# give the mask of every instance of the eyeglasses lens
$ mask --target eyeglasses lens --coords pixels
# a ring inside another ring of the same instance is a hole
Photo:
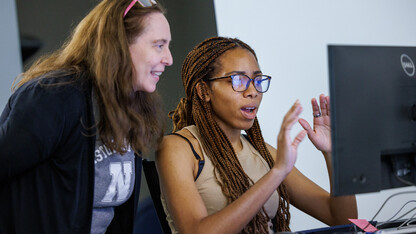
[[[247,77],[246,77],[239,75],[236,75],[232,76],[232,85],[234,90],[237,91],[244,91],[248,80]]]
[[[251,81],[251,80],[248,76],[242,75],[236,75],[232,76],[232,85],[234,90],[240,92],[246,91]],[[257,91],[262,93],[267,91],[269,86],[270,81],[267,76],[258,76],[254,78],[254,85]]]
[[[267,91],[269,87],[270,81],[270,79],[268,77],[264,76],[258,76],[254,78],[254,83],[257,91],[262,93]]]

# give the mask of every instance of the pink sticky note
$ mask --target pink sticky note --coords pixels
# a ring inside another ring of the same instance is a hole
[[[378,229],[372,225],[365,219],[349,219],[349,221],[350,221],[357,226],[363,230],[363,231],[368,232],[373,232],[378,231]]]

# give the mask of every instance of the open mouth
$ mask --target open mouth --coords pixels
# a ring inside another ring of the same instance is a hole
[[[244,111],[250,113],[254,112],[256,109],[255,107],[245,107],[241,109]]]

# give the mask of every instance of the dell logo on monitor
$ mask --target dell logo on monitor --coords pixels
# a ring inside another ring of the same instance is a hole
[[[401,57],[401,62],[402,68],[403,68],[405,73],[410,77],[412,77],[415,73],[415,66],[413,62],[409,56],[405,54],[402,54]]]

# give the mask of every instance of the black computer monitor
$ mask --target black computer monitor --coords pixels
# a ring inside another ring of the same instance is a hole
[[[334,195],[341,195],[365,193],[412,185],[416,184],[416,77],[415,73],[416,47],[370,46],[353,46],[329,45],[328,50],[331,120],[332,135],[333,169],[332,191]]]

